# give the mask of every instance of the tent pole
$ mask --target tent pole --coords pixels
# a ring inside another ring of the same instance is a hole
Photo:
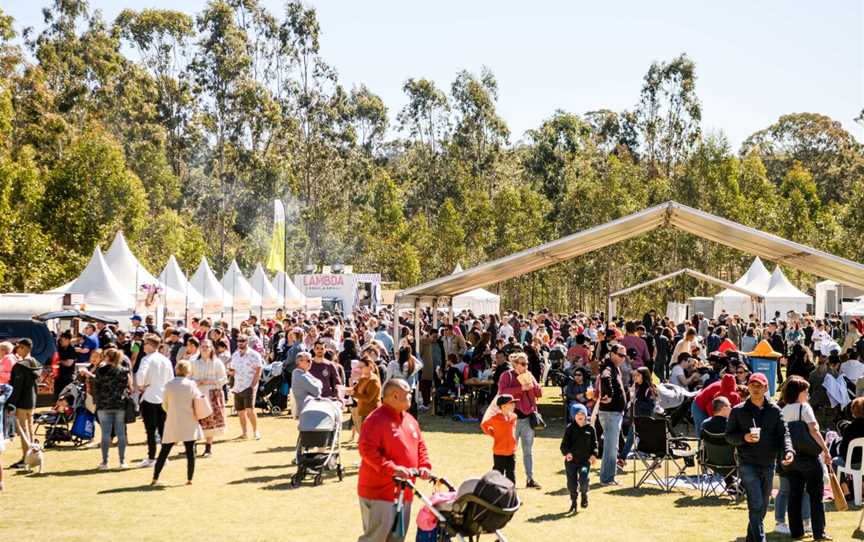
[[[394,349],[394,357],[398,349],[400,337],[399,312],[399,308],[398,303],[394,303],[394,314],[393,323],[394,329],[393,333]]]
[[[414,318],[414,346],[415,354],[419,359],[420,353],[420,328],[421,330],[420,321],[420,300],[419,298],[415,301]]]
[[[432,325],[433,329],[438,329],[438,298],[435,298],[433,302],[432,309]]]

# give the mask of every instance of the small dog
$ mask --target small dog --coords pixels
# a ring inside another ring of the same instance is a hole
[[[26,453],[24,462],[27,471],[32,473],[32,470],[37,469],[39,474],[44,474],[45,459],[43,450],[38,440],[34,440],[33,442],[29,443],[29,447]]]

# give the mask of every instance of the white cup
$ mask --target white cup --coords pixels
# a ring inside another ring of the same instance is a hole
[[[754,441],[754,442],[758,442],[760,440],[761,432],[761,428],[757,427],[752,427],[750,430],[750,434]]]

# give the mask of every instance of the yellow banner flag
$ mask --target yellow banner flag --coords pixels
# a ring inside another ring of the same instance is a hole
[[[274,200],[274,224],[271,242],[271,246],[266,266],[272,272],[285,271],[285,213],[283,203],[279,200]]]

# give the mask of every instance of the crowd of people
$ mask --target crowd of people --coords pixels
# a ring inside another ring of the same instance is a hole
[[[509,311],[501,315],[399,313],[399,344],[393,340],[394,313],[386,308],[376,312],[332,313],[282,313],[261,322],[253,316],[238,326],[204,318],[166,323],[158,330],[151,319],[133,316],[127,331],[99,323],[84,325],[76,336],[66,331],[57,338],[55,400],[64,401],[63,391],[71,382],[82,381],[102,432],[100,470],[109,468],[109,448],[116,439],[120,468],[126,468],[126,424],[140,417],[146,430],[147,456],[139,466],[152,469],[155,485],[174,444],[182,442],[187,454],[187,483],[193,483],[197,441],[204,440],[203,458],[214,454],[214,438],[225,432],[228,402],[237,413],[241,439],[261,439],[256,413],[262,376],[279,363],[280,373],[276,395],[282,395],[296,418],[311,399],[330,398],[350,411],[351,440],[357,438],[361,461],[358,490],[366,540],[388,540],[375,527],[387,519],[396,489],[391,477],[427,475],[430,466],[417,419],[420,412],[466,420],[464,398],[485,414],[477,425],[493,439],[492,467],[515,483],[518,448],[527,488],[541,488],[534,474],[533,444],[536,431],[546,426],[538,406],[545,385],[559,385],[568,423],[560,445],[573,512],[588,505],[589,468],[599,461],[599,482],[612,486],[638,440],[633,419],[642,416],[667,418],[672,432],[691,422],[694,436],[724,440],[738,450],[740,476],[727,479],[728,491],[746,493],[750,515],[747,540],[765,540],[762,525],[775,472],[778,468],[782,487],[775,503],[778,531],[801,537],[807,527],[818,540],[828,540],[821,500],[822,469],[843,464],[848,441],[864,434],[864,388],[864,323],[789,313],[766,320],[722,313],[715,319],[699,314],[679,323],[650,311],[640,320],[608,319],[602,314]],[[30,355],[31,345],[24,339],[16,345],[0,344],[0,392],[15,423],[3,423],[4,438],[16,430],[22,442],[22,459],[10,467],[20,468],[33,434],[33,417],[40,366]],[[752,370],[749,354],[766,344],[777,363],[776,382],[783,385],[778,405],[770,395],[766,375]],[[813,440],[816,455],[798,451],[794,437]]]

